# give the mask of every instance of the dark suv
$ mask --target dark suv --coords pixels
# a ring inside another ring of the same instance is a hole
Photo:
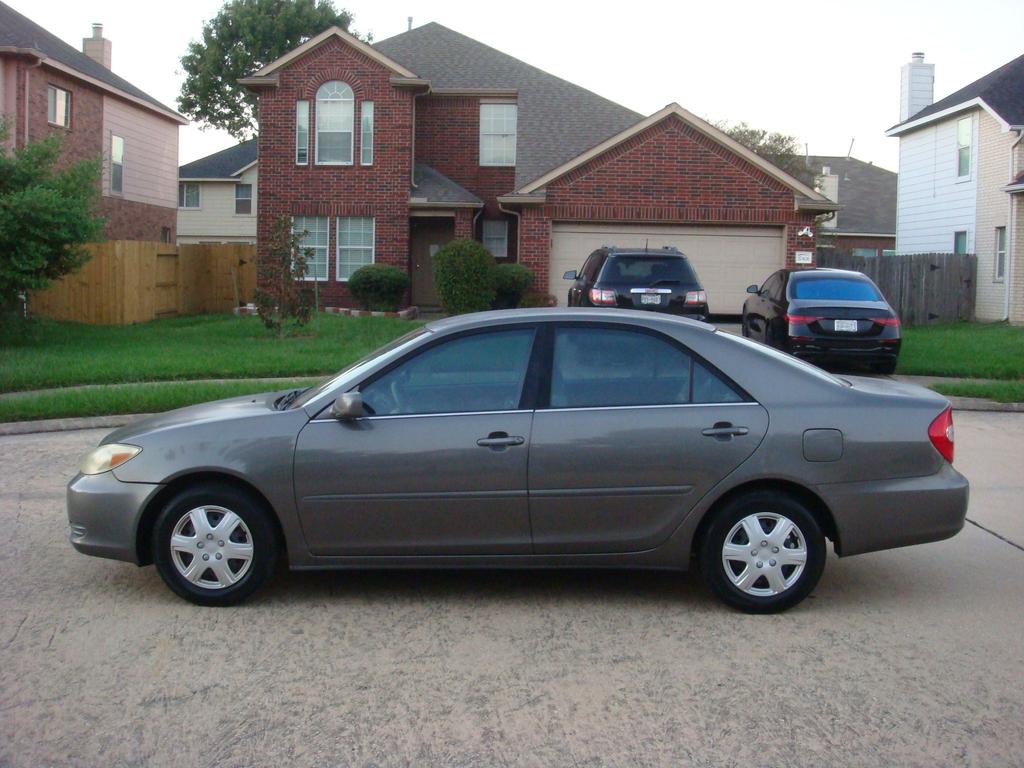
[[[574,307],[610,307],[651,310],[686,316],[699,320],[706,320],[708,313],[707,295],[687,257],[676,248],[644,249],[610,247],[606,246],[592,252],[579,271],[573,270],[566,272],[563,277],[574,282],[568,293],[568,305]]]

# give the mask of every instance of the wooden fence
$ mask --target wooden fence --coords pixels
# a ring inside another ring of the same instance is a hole
[[[908,325],[974,319],[977,259],[974,255],[947,254],[912,254],[866,257],[832,252],[829,248],[818,251],[818,266],[855,270],[866,274],[877,284],[888,301],[898,313],[903,323]]]
[[[87,246],[93,255],[81,269],[55,282],[48,289],[30,295],[29,308],[31,313],[56,319],[98,324],[127,324],[178,315],[231,312],[238,304],[254,301],[256,286],[255,246],[247,244],[178,245],[144,241],[108,241]]]

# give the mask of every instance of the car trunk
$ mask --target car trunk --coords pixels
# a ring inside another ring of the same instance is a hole
[[[877,302],[822,300],[794,300],[790,302],[788,314],[792,317],[813,318],[810,322],[803,323],[815,336],[841,342],[846,341],[869,341],[882,335],[891,325],[882,324],[882,320],[891,320],[895,315],[884,302]]]

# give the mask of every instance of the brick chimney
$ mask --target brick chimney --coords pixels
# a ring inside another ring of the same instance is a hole
[[[103,37],[103,25],[95,22],[92,26],[92,36],[88,38],[83,38],[83,53],[95,61],[108,69],[111,69],[112,53],[112,42]]]
[[[924,53],[916,52],[911,54],[911,61],[901,67],[901,73],[900,123],[907,120],[934,102],[934,64],[924,64]]]

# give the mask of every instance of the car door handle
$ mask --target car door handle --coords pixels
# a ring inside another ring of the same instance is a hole
[[[476,444],[481,447],[485,447],[499,450],[506,447],[521,445],[525,442],[525,438],[521,436],[510,436],[504,432],[492,432],[485,438],[481,438],[476,441]]]
[[[713,437],[720,440],[730,440],[735,436],[743,436],[749,434],[749,428],[740,426],[734,426],[730,423],[726,422],[718,422],[713,427],[704,429],[701,434],[704,436]]]

